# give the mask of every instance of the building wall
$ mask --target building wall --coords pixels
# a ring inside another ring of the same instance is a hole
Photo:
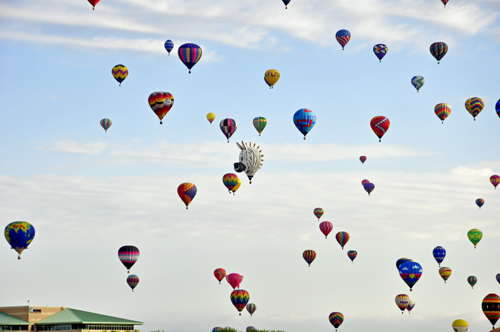
[[[37,306],[18,306],[16,307],[0,307],[0,311],[10,315],[26,321],[32,324],[28,328],[29,331],[35,331],[33,324],[65,309],[68,307],[59,307]]]

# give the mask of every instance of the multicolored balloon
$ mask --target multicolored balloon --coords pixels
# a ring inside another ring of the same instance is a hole
[[[138,285],[139,281],[139,279],[137,275],[129,275],[126,280],[127,283],[132,290],[133,293],[135,287]]]
[[[251,185],[252,180],[256,172],[261,168],[263,164],[264,156],[261,147],[255,143],[249,142],[244,143],[242,140],[241,145],[237,142],[237,146],[239,147],[241,151],[239,157],[239,162],[234,163],[234,171],[239,172],[245,171]]]
[[[446,255],[446,251],[443,247],[439,246],[438,246],[433,249],[433,255],[435,259],[439,266],[443,261]]]
[[[256,305],[252,303],[248,303],[246,306],[247,311],[249,312],[251,316],[252,316],[254,312],[255,312],[257,307],[256,306]]]
[[[285,9],[287,9],[287,5],[289,4],[291,0],[282,0],[285,5]]]
[[[100,121],[101,128],[102,127],[105,131],[106,133],[107,131],[108,130],[112,123],[110,119],[105,118]]]
[[[417,93],[419,92],[420,88],[424,85],[425,81],[424,77],[420,76],[414,76],[411,80],[411,84],[414,86],[417,91]]]
[[[318,218],[318,222],[324,213],[324,210],[323,209],[318,207],[313,210],[314,215]]]
[[[419,263],[415,262],[403,262],[399,267],[399,273],[404,282],[410,287],[410,291],[412,291],[412,287],[414,286],[421,276],[423,271],[422,267]]]
[[[189,70],[189,73],[191,73],[191,70],[194,65],[199,61],[202,55],[202,49],[197,45],[193,43],[187,43],[182,45],[181,45],[178,50],[178,54],[179,58]]]
[[[452,272],[452,270],[448,267],[442,267],[439,269],[439,273],[442,278],[445,282],[445,284],[447,279],[451,276]]]
[[[401,258],[397,260],[396,265],[396,266],[399,272],[399,268],[402,263],[409,262],[413,262],[413,260],[406,258]]]
[[[88,0],[89,3],[93,6],[93,10],[95,10],[95,5],[101,0]]]
[[[477,277],[473,276],[469,276],[467,279],[467,281],[473,290],[474,285],[477,283]]]
[[[482,238],[483,234],[480,230],[476,229],[471,229],[467,234],[468,237],[471,242],[473,243],[474,247],[475,249],[476,247],[476,246],[480,241]]]
[[[230,297],[231,301],[237,310],[239,311],[239,315],[241,316],[241,312],[246,306],[248,302],[250,297],[248,292],[246,290],[238,289],[239,290],[234,290],[230,295]]]
[[[369,182],[367,184],[366,182],[363,186],[365,190],[368,194],[370,197],[370,193],[374,190],[375,186],[373,183]]]
[[[237,273],[232,273],[226,276],[227,283],[228,282],[230,284],[233,289],[238,288],[240,288],[240,283],[242,282],[243,278],[243,276]]]
[[[490,178],[490,182],[495,188],[496,190],[496,188],[500,182],[500,176],[498,175],[492,175]]]
[[[255,117],[253,120],[253,124],[256,130],[258,131],[259,135],[260,137],[263,130],[264,130],[267,124],[267,122],[266,118],[262,117]]]
[[[197,187],[192,183],[187,182],[179,185],[177,189],[178,194],[181,199],[185,204],[186,205],[186,209],[188,209],[188,205],[191,203],[195,196],[197,192]]]
[[[500,298],[497,294],[491,293],[490,292],[483,300],[482,304],[482,308],[483,312],[487,318],[492,324],[494,329],[496,323],[500,317]]]
[[[498,116],[500,117],[500,99],[499,99],[496,104],[495,106],[495,110],[496,110]]]
[[[481,98],[476,97],[468,98],[465,104],[465,107],[468,111],[473,117],[475,122],[475,120],[476,116],[483,110],[484,106],[484,102]]]
[[[305,250],[303,253],[303,258],[308,264],[310,268],[311,263],[315,260],[316,256],[316,252],[312,250]]]
[[[120,63],[112,68],[112,74],[115,79],[115,80],[119,82],[119,86],[121,87],[121,83],[125,80],[128,75],[128,68]]]
[[[218,269],[214,270],[214,275],[219,282],[220,285],[221,283],[221,282],[224,278],[226,276],[226,272],[225,269],[220,268],[216,268]]]
[[[342,29],[336,32],[336,38],[338,42],[342,47],[342,50],[344,50],[344,48],[349,41],[351,37],[351,33],[348,30]]]
[[[227,188],[229,193],[234,195],[236,189],[235,189],[238,184],[241,184],[241,181],[236,174],[232,173],[228,173],[224,175],[222,179],[223,183]]]
[[[374,53],[380,61],[380,63],[382,59],[386,54],[388,50],[387,46],[384,44],[377,44],[373,47],[373,51]]]
[[[166,40],[164,44],[164,46],[166,50],[167,51],[169,56],[170,56],[170,52],[173,50],[174,46],[174,44],[172,40]]]
[[[275,85],[280,78],[280,73],[278,70],[274,69],[270,69],[265,72],[265,74],[264,79],[270,89],[273,89],[274,83]]]
[[[257,330],[256,329],[256,328],[252,326],[248,326],[246,329],[246,332],[251,331]],[[290,0],[287,1],[289,2]],[[284,1],[286,0],[282,0]]]
[[[338,312],[332,312],[329,316],[329,320],[331,324],[335,327],[336,330],[334,331],[337,331],[338,327],[342,324],[344,320],[344,316],[342,313]]]
[[[5,227],[4,234],[7,241],[11,246],[11,249],[14,249],[18,254],[18,259],[21,259],[21,254],[29,245],[33,240],[35,236],[35,228],[30,223],[23,221],[16,221],[10,223]]]
[[[430,45],[430,52],[435,58],[438,62],[439,65],[441,59],[445,56],[448,50],[448,47],[446,43],[442,42],[436,42]]]
[[[118,251],[118,256],[122,264],[126,267],[127,271],[127,273],[129,273],[131,268],[137,261],[140,255],[139,249],[136,247],[132,245],[126,245],[121,247]]]
[[[367,159],[367,157],[365,156],[360,156],[359,159],[362,163],[363,165]]]
[[[465,320],[461,319],[457,319],[452,323],[452,327],[454,331],[455,332],[467,332],[468,328],[468,324]],[[443,0],[446,1],[448,0]]]
[[[390,121],[387,117],[383,116],[376,116],[371,119],[370,124],[371,127],[373,131],[377,136],[379,138],[379,142],[381,142],[381,139],[390,127]]]
[[[436,105],[434,109],[435,113],[442,122],[443,125],[445,119],[448,117],[451,112],[451,108],[449,104],[445,103],[440,103]]]
[[[354,260],[357,256],[357,251],[353,250],[351,250],[347,252],[348,257],[351,259],[352,263],[353,263]]]
[[[325,239],[327,239],[328,234],[332,231],[333,227],[333,225],[331,222],[327,221],[324,221],[319,224],[319,227],[321,231],[325,236]]]
[[[293,118],[293,122],[297,128],[304,136],[304,141],[306,138],[306,136],[309,132],[314,126],[316,122],[316,116],[314,112],[309,109],[304,108],[299,110],[294,114]]]
[[[229,138],[233,135],[237,128],[237,123],[234,119],[228,118],[224,119],[220,122],[220,128],[223,133],[226,137],[228,141],[227,141],[229,144]]]
[[[479,198],[475,200],[476,205],[479,207],[480,210],[481,208],[484,204],[485,201],[483,200],[485,199]]]
[[[210,123],[211,125],[212,123],[216,117],[214,113],[208,113],[206,117],[207,117],[207,119]]]
[[[339,244],[342,248],[343,251],[344,247],[349,240],[350,239],[350,235],[346,232],[345,231],[341,231],[336,234],[336,239]]]
[[[168,113],[173,106],[174,102],[174,98],[173,95],[167,92],[154,92],[149,95],[148,102],[153,111],[158,117],[160,120],[160,124],[162,124],[162,120],[164,116]]]
[[[414,301],[410,299],[410,300],[406,309],[407,309],[409,314],[411,314],[412,309],[415,307],[415,303]]]
[[[407,309],[410,299],[410,298],[408,295],[404,294],[398,294],[395,298],[395,302],[398,307],[402,312],[401,313],[403,314],[405,309]]]
[[[447,4],[449,0],[441,0],[441,1],[444,5],[444,9],[446,7],[446,3]]]

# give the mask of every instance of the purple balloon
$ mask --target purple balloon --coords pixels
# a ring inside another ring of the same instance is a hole
[[[364,186],[365,191],[367,191],[370,196],[370,193],[374,190],[375,186],[374,184],[369,182],[370,183],[365,183]]]

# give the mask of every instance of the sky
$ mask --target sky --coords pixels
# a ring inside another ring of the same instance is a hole
[[[0,156],[0,216],[4,225],[17,220],[29,221],[36,229],[35,239],[19,261],[6,240],[0,247],[2,306],[41,305],[62,306],[142,321],[141,331],[190,332],[211,331],[214,326],[230,326],[242,331],[248,326],[287,331],[333,331],[327,316],[336,310],[346,317],[339,331],[450,331],[454,319],[466,319],[470,332],[490,331],[491,325],[480,309],[483,297],[500,291],[495,275],[500,272],[500,192],[489,183],[489,176],[500,173],[500,120],[494,109],[500,97],[500,0],[450,0],[445,9],[439,0],[291,1],[286,10],[280,0],[231,1],[173,0],[101,0],[94,10],[86,0],[47,0],[42,2],[5,0],[0,2]],[[243,183],[233,197],[220,180],[225,173],[232,173],[240,151],[235,142],[259,143],[265,160],[250,185],[244,172],[238,174]],[[230,301],[231,286],[224,280],[220,286],[212,272],[218,267],[244,276],[241,286],[258,307],[252,318],[245,310],[240,317]],[[142,255],[130,271],[141,279],[133,293],[126,284],[127,273],[116,253],[122,245],[137,245]],[[423,274],[411,292],[398,274],[395,261],[405,256],[423,265]],[[175,102],[161,124],[148,105],[148,95],[156,91],[172,92]],[[190,74],[177,55],[177,47],[187,42],[199,44],[204,53]],[[316,113],[318,121],[305,140],[292,121],[294,112],[307,107]],[[199,191],[187,210],[177,194],[178,184],[192,181]],[[448,252],[442,265],[452,268],[452,275],[444,284],[431,251],[441,245]],[[379,115],[387,116],[392,124],[380,143],[372,131],[369,119]],[[470,97],[482,97],[486,106],[474,121],[463,105]],[[238,127],[229,144],[217,125],[224,117],[236,119]],[[332,221],[334,229],[326,241],[312,212],[318,206],[326,211],[320,221]],[[401,314],[393,299],[399,294],[408,294],[416,304],[410,315]],[[430,55],[429,45],[442,40],[450,48],[440,64]],[[127,66],[130,73],[120,87],[111,74],[111,68],[119,63]],[[452,112],[443,125],[434,113],[435,104],[450,103]],[[278,69],[282,77],[271,90],[262,79],[267,69]],[[335,39],[336,31],[347,28],[353,36],[343,51]],[[467,238],[467,232],[476,227],[485,234],[475,250]],[[260,137],[251,122],[257,116],[266,117],[268,124]],[[379,62],[371,48],[378,43],[387,44],[388,54]],[[340,231],[347,231],[351,237],[343,251],[333,236]],[[317,259],[308,267],[301,254],[308,249],[316,250]],[[418,74],[426,81],[418,94],[409,81]],[[369,197],[360,182],[368,178],[376,187]],[[163,46],[168,38],[176,45],[169,57]],[[106,133],[98,123],[104,117],[113,121]],[[472,274],[479,280],[472,290],[466,280]],[[355,249],[359,256],[351,263],[346,251]],[[205,117],[210,111],[217,115],[211,126]],[[474,204],[477,197],[486,200],[481,210]],[[358,158],[363,154],[369,159],[362,165]]]

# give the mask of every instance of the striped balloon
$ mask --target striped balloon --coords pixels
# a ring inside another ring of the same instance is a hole
[[[160,124],[162,124],[162,120],[164,116],[168,113],[173,106],[174,102],[174,98],[173,95],[167,92],[152,92],[148,98],[148,102],[153,112],[157,115],[160,120]]]
[[[473,276],[469,276],[467,279],[467,281],[473,290],[474,285],[477,283],[477,277]]]
[[[383,116],[376,116],[371,119],[370,124],[371,127],[374,133],[378,136],[379,140],[380,143],[381,139],[390,127],[390,121],[387,117]]]
[[[256,130],[258,131],[259,135],[260,137],[263,130],[264,130],[267,124],[267,119],[263,117],[255,117],[253,120],[253,124]]]
[[[442,123],[444,123],[444,120],[448,117],[451,112],[451,108],[449,104],[445,103],[440,103],[436,105],[434,109],[435,113],[438,117],[438,118],[442,120]]]
[[[105,118],[100,121],[101,128],[102,127],[105,131],[106,133],[107,131],[108,130],[112,123],[110,119]]]
[[[448,47],[446,43],[442,42],[436,42],[432,44],[431,43],[430,50],[431,54],[433,55],[438,62],[439,65],[441,59],[445,56],[448,50]]]
[[[191,70],[194,65],[199,61],[202,55],[202,50],[198,45],[191,43],[188,43],[181,45],[178,50],[178,55],[180,59],[185,65],[189,70],[189,73],[191,73]]]
[[[136,263],[139,257],[140,253],[138,248],[132,245],[125,245],[127,246],[122,246],[118,251],[118,256],[123,265],[127,268],[128,272],[126,273],[129,273],[130,268]]]
[[[319,221],[321,217],[324,213],[324,210],[323,209],[318,207],[313,210],[314,215],[318,218],[318,222]]]
[[[386,55],[388,51],[388,47],[384,44],[377,44],[373,47],[373,51],[381,63],[382,58]]]
[[[402,312],[401,313],[403,314],[405,309],[407,309],[409,304],[410,298],[408,295],[404,294],[398,294],[395,298],[395,302],[398,307]]]
[[[174,47],[174,42],[173,44],[172,40],[166,40],[165,44],[164,45],[165,48],[168,53],[169,57],[170,55],[170,53]]]
[[[479,208],[480,210],[481,208],[484,204],[485,201],[483,200],[485,199],[479,198],[475,201],[476,204]]]
[[[221,284],[221,280],[223,280],[226,274],[226,273],[225,269],[219,268],[215,270],[214,271],[214,275],[219,282],[219,284]]]
[[[346,232],[342,231],[336,234],[336,238],[337,242],[341,245],[343,251],[344,247],[349,240],[350,239],[350,235]]]
[[[353,250],[351,250],[347,252],[348,257],[351,259],[352,263],[357,256],[357,251]]]
[[[475,97],[471,97],[473,98],[470,98],[466,101],[465,106],[469,113],[473,116],[475,122],[475,120],[476,116],[483,110],[484,106],[484,102],[481,98]]]
[[[285,9],[287,9],[287,5],[289,4],[291,0],[282,0],[285,5]]]
[[[229,144],[229,140],[232,135],[233,135],[237,128],[237,123],[234,119],[228,118],[224,119],[220,122],[220,129],[226,137]]]
[[[125,79],[128,75],[128,68],[120,63],[112,68],[112,74],[115,79],[115,80],[119,82],[119,86],[121,86],[121,84]]]
[[[305,140],[308,133],[314,126],[316,122],[316,116],[314,112],[309,109],[304,108],[299,110],[294,114],[293,118],[293,122],[297,128],[304,136],[304,140]]]
[[[331,222],[327,221],[324,221],[319,224],[319,227],[321,231],[325,236],[325,239],[327,239],[328,234],[332,231],[333,227],[333,225]]]
[[[493,329],[496,327],[494,326],[500,317],[500,298],[497,294],[491,293],[490,292],[483,300],[482,304],[482,308],[483,312],[487,318],[493,325]]]
[[[303,253],[303,258],[308,264],[310,268],[311,263],[315,260],[316,256],[316,252],[312,250],[305,250]]]
[[[423,85],[424,85],[425,81],[424,77],[420,76],[414,76],[411,80],[411,84],[414,86],[417,91],[418,93],[420,89]]]
[[[337,332],[337,328],[343,323],[344,319],[344,317],[342,313],[338,312],[332,312],[329,316],[329,321],[335,328]]]
[[[349,41],[351,37],[351,33],[348,30],[342,29],[336,32],[336,39],[341,46],[342,46],[342,50],[344,50],[344,48]]]
[[[129,285],[133,293],[134,288],[138,285],[139,281],[139,279],[137,275],[129,275],[126,280],[128,285]]]
[[[186,209],[188,209],[188,205],[191,203],[195,196],[197,192],[197,188],[193,183],[189,183],[187,182],[180,185],[179,184],[177,191],[179,196],[186,206]]]
[[[241,312],[246,306],[248,302],[250,297],[248,292],[246,290],[238,289],[239,290],[234,290],[230,295],[231,302],[232,302],[235,307],[239,312],[240,317],[241,316]]]
[[[254,312],[255,312],[257,307],[256,306],[256,305],[252,303],[248,303],[246,306],[247,311],[249,312],[251,316],[252,316]]]
[[[445,282],[445,284],[447,279],[451,276],[452,272],[452,270],[448,267],[441,267],[439,270],[439,274]]]

